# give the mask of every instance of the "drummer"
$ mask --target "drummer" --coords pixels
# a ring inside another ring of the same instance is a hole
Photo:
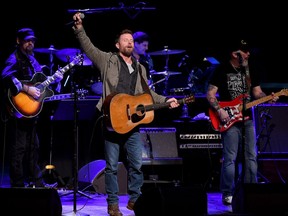
[[[150,39],[147,33],[140,31],[138,31],[133,34],[134,44],[134,48],[133,55],[138,61],[139,62],[145,66],[147,74],[148,82],[149,87],[153,86],[152,76],[151,75],[151,71],[154,71],[154,66],[153,61],[151,57],[147,52],[147,51],[149,47],[149,41]]]

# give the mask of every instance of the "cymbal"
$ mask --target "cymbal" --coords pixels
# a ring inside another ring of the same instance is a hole
[[[153,75],[166,75],[164,76],[173,75],[177,75],[181,74],[181,72],[167,71],[162,71],[160,72],[154,72],[150,74]]]
[[[80,49],[72,48],[65,48],[60,50],[56,53],[56,57],[60,59],[62,61],[67,62],[71,61],[68,59],[72,59],[74,58],[81,53],[81,51]],[[91,65],[92,65],[92,61],[84,54],[83,55],[83,64],[84,66]]]
[[[156,51],[148,53],[150,55],[164,55],[179,54],[185,52],[185,50],[177,50],[163,49],[164,50]]]
[[[34,48],[34,52],[44,53],[48,54],[58,52],[58,50],[53,47],[48,47],[50,48]]]

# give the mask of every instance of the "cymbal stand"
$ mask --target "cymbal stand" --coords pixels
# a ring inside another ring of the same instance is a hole
[[[165,66],[164,68],[166,72],[165,77],[165,86],[163,94],[166,95],[168,95],[168,80],[170,75],[169,72],[168,68],[169,62],[168,46],[164,46],[164,49],[166,53],[167,51],[166,56]]]
[[[53,68],[54,64],[53,61],[54,63],[53,49],[54,51],[54,45],[50,45],[49,51],[50,49],[50,55],[49,53],[50,57],[50,67],[49,65],[50,72],[50,76],[52,76],[53,72]]]
[[[159,83],[160,83],[166,80],[166,77],[163,78],[157,81],[152,83],[152,84],[149,85],[149,88],[152,88]]]

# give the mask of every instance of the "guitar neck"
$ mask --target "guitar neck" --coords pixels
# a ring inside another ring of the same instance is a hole
[[[160,109],[164,108],[168,108],[170,106],[170,102],[164,102],[166,103],[154,104],[153,104],[145,106],[145,110],[148,111]],[[185,100],[185,98],[177,100],[178,103],[180,104],[184,104]]]
[[[57,100],[70,99],[74,97],[74,93],[68,93],[66,94],[62,94],[54,95],[50,97],[45,99],[45,101],[53,101]]]
[[[263,97],[259,99],[253,101],[246,104],[246,109],[248,109],[259,104],[264,103],[268,101],[273,99],[273,96],[272,95],[268,95],[268,96]],[[276,93],[273,95],[278,97],[282,95],[282,92],[281,91]]]
[[[63,74],[69,70],[81,61],[83,57],[82,54],[80,54],[74,58],[74,60],[69,63],[64,67],[60,69],[59,69],[51,76],[50,76],[44,81],[40,84],[43,88],[48,87],[52,82],[56,80],[57,76],[56,78],[56,73],[59,72]]]

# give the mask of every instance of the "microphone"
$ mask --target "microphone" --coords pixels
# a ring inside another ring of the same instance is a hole
[[[243,59],[241,55],[240,51],[235,52],[237,53],[238,61],[239,59],[239,64],[242,65],[243,61]]]
[[[75,20],[72,21],[65,24],[67,26],[73,24],[74,24]],[[80,18],[83,19],[85,18],[85,15],[82,13],[80,13]]]
[[[180,61],[178,64],[178,68],[179,68],[183,65],[186,65],[186,59],[190,57],[187,55],[185,55]]]

